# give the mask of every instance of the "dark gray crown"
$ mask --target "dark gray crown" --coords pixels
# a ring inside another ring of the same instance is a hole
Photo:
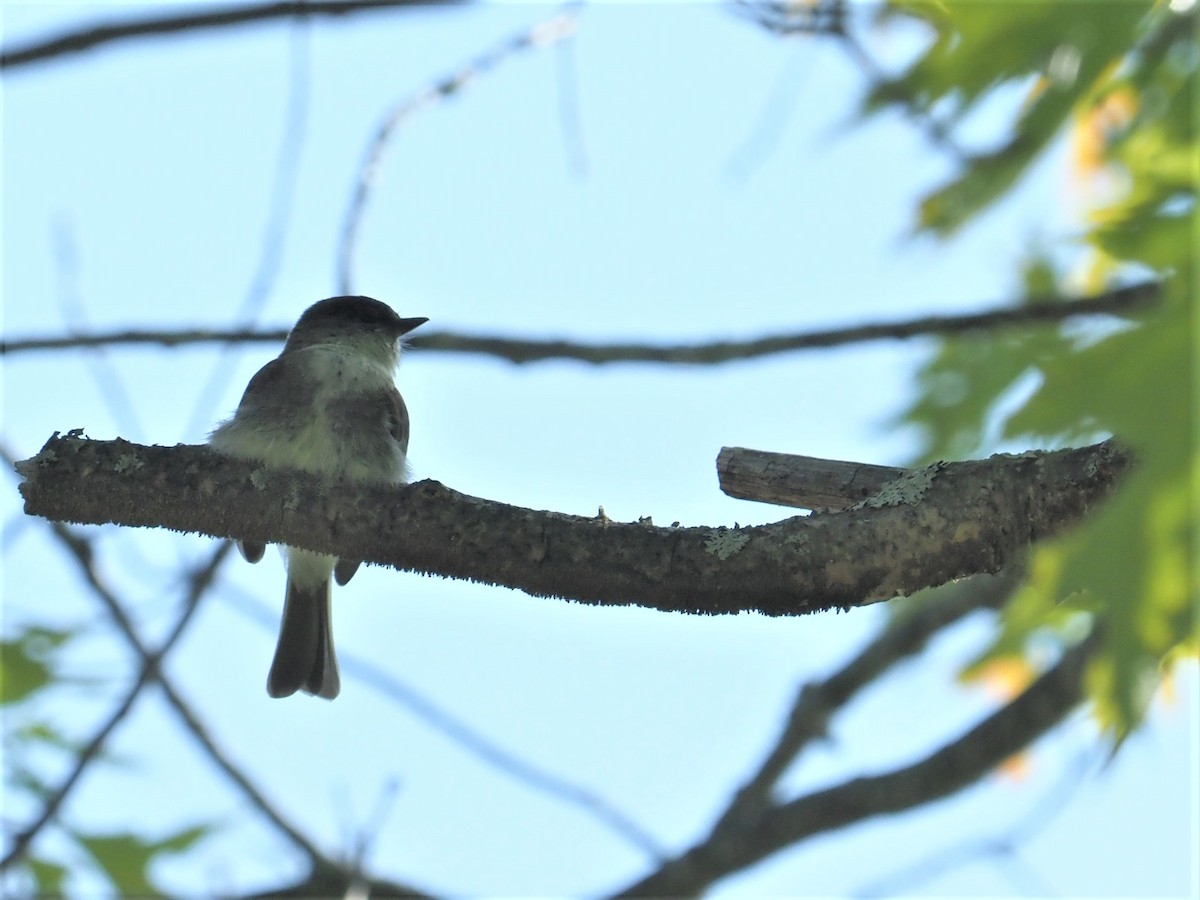
[[[321,300],[309,307],[301,316],[296,327],[315,325],[321,325],[333,328],[344,327],[361,327],[369,329],[390,331],[397,335],[405,334],[428,320],[424,318],[402,318],[387,304],[366,296],[352,295],[334,297]]]

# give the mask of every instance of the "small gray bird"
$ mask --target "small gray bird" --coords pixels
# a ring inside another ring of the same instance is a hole
[[[208,440],[213,449],[230,457],[258,461],[271,468],[296,469],[333,479],[400,484],[408,482],[409,417],[403,399],[392,380],[402,347],[401,338],[428,319],[399,317],[388,305],[366,296],[343,296],[321,300],[307,309],[293,328],[280,355],[261,368],[250,381],[234,415],[214,429]],[[361,562],[285,546],[288,576],[280,636],[266,685],[270,697],[287,697],[299,690],[331,700],[339,694],[340,684],[332,636],[330,601],[330,577],[345,586]],[[266,547],[263,543],[238,542],[239,551],[251,564],[261,559]]]

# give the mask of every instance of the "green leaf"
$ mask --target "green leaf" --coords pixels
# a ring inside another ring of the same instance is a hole
[[[73,631],[64,631],[35,627],[25,629],[17,638],[0,641],[0,705],[19,702],[53,682],[56,676],[50,662],[54,652],[73,635]]]
[[[1123,437],[1137,451],[1137,469],[1119,494],[1072,533],[1036,549],[1041,575],[1030,586],[1047,610],[1064,594],[1086,589],[1102,603],[1108,636],[1095,684],[1103,684],[1107,692],[1096,697],[1103,720],[1121,735],[1141,719],[1149,684],[1156,683],[1160,663],[1178,647],[1195,641],[1198,634],[1192,604],[1200,583],[1189,563],[1195,522],[1188,501],[1200,476],[1200,452],[1193,446],[1192,349],[1196,326],[1191,301],[1192,280],[1178,277],[1168,282],[1163,309],[1141,326],[1044,365],[1044,382],[1022,411],[1009,420],[1008,435],[1046,436],[1083,411],[1100,427]]]
[[[204,824],[195,826],[176,833],[176,834],[159,842],[160,852],[182,852],[190,849],[193,845],[213,831],[215,826],[211,824]]]
[[[1006,195],[1069,121],[1080,105],[1100,92],[1135,45],[1136,36],[1150,32],[1149,47],[1160,29],[1178,27],[1177,17],[1164,17],[1151,0],[1128,0],[1118,3],[1090,4],[1067,0],[1028,2],[986,2],[961,0],[942,4],[934,15],[924,16],[936,33],[930,47],[900,77],[879,84],[865,99],[862,115],[899,105],[927,117],[955,144],[963,143],[954,128],[970,114],[987,106],[1002,86],[1024,91],[1024,104],[1010,125],[1010,134],[994,149],[962,147],[964,162],[956,178],[927,195],[920,204],[916,227],[946,238]],[[898,7],[909,15],[914,13],[911,3]]]
[[[38,896],[54,897],[63,895],[65,878],[68,873],[66,868],[50,861],[30,857],[26,861],[34,880],[35,891]]]
[[[10,732],[12,739],[19,743],[35,744],[76,753],[81,749],[83,741],[69,737],[47,722],[38,721],[26,724]]]
[[[158,893],[150,884],[148,871],[150,865],[159,854],[181,852],[188,849],[212,829],[208,824],[185,829],[161,840],[151,841],[130,833],[103,836],[76,834],[77,839],[108,877],[116,889],[123,895],[150,896]]]
[[[1106,639],[1087,677],[1096,715],[1118,740],[1138,724],[1154,686],[1173,662],[1200,649],[1195,600],[1200,594],[1200,569],[1192,561],[1200,497],[1200,457],[1193,404],[1196,379],[1197,140],[1195,118],[1200,60],[1194,37],[1196,13],[1177,14],[1166,5],[1049,3],[950,5],[932,21],[939,37],[906,76],[891,85],[893,102],[949,108],[951,123],[985,98],[992,85],[1037,77],[1003,147],[969,159],[957,178],[924,199],[920,226],[948,235],[1010,190],[1042,147],[1072,122],[1087,140],[1082,175],[1103,174],[1123,191],[1090,214],[1091,228],[1079,239],[1092,288],[1153,270],[1164,280],[1161,306],[1116,331],[1088,327],[948,340],[920,374],[921,396],[905,416],[926,435],[926,455],[963,456],[987,452],[996,438],[1051,447],[1112,433],[1135,449],[1136,469],[1114,496],[1071,532],[1032,549],[1027,584],[1004,609],[1002,630],[984,659],[1020,653],[1032,655],[1041,635],[1067,643],[1089,617],[1100,621]],[[1075,78],[1056,87],[1051,71],[1033,65],[1052,37],[1080,52]],[[1047,33],[1029,36],[1023,47],[997,47],[994,61],[978,55],[985,32],[997,41],[1017,20],[1032,28],[1038,16]],[[1012,388],[1026,372],[1037,377],[1023,405],[1002,419],[1005,400],[1012,406]],[[1026,273],[1026,290],[1059,281],[1053,267],[1034,265]],[[1087,31],[1081,17],[1104,27]]]
[[[969,458],[989,452],[988,434],[999,432],[995,424],[1002,399],[1026,376],[1039,372],[1042,363],[1070,352],[1074,343],[1051,325],[967,335],[943,342],[937,355],[924,365],[918,374],[919,399],[896,421],[917,426],[925,440],[919,456],[924,460]],[[1042,301],[1058,293],[1058,276],[1049,260],[1036,254],[1027,261],[1022,275],[1024,299]]]

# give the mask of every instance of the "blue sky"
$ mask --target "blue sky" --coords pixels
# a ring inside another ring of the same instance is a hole
[[[1039,237],[1067,237],[1078,227],[1063,147],[1056,147],[1015,195],[947,245],[908,237],[918,197],[953,167],[899,116],[854,122],[863,76],[832,44],[770,37],[717,5],[620,5],[588,9],[570,46],[517,55],[405,124],[389,147],[362,226],[353,286],[441,330],[586,339],[701,340],[985,308],[1015,293],[1020,260]],[[387,671],[525,761],[588,786],[673,849],[695,840],[768,747],[797,686],[843,662],[882,622],[881,609],[789,620],[677,617],[637,609],[599,610],[484,587],[369,569],[334,596],[345,688],[337,702],[268,700],[264,688],[283,580],[278,560],[251,567],[231,558],[168,668],[215,738],[292,820],[329,851],[345,849],[364,826],[373,832],[369,870],[452,894],[596,894],[636,878],[648,860],[585,814],[496,772],[355,674],[358,660]],[[260,260],[290,101],[304,111],[280,260],[258,320],[286,326],[311,302],[335,292],[336,241],[367,138],[390,105],[554,11],[550,6],[515,4],[361,18],[301,30],[277,26],[117,47],[3,76],[3,334],[11,337],[77,328],[224,326],[237,319]],[[544,363],[521,368],[482,357],[410,353],[397,378],[413,417],[413,470],[468,493],[539,509],[690,524],[770,521],[787,513],[720,494],[713,461],[724,444],[897,465],[914,453],[915,436],[887,425],[911,394],[913,373],[931,345],[917,341],[820,351],[710,369]],[[818,839],[719,885],[718,895],[841,896],[879,882],[965,841],[1006,835],[1088,759],[1070,802],[1005,865],[980,857],[912,887],[913,895],[1183,896],[1195,889],[1195,672],[1103,772],[1084,716],[1038,747],[1026,781],[995,778],[934,808]],[[196,442],[235,405],[246,380],[278,348],[262,346],[229,355],[210,347],[5,359],[3,442],[22,458],[58,429],[153,443]],[[81,784],[65,814],[80,826],[162,832],[207,820],[227,827],[162,873],[164,889],[196,893],[264,888],[298,875],[301,864],[195,750],[152,690],[110,747],[123,764]],[[958,665],[986,643],[990,623],[975,617],[842,714],[831,744],[809,754],[789,780],[798,790],[905,764],[980,718],[993,702],[952,682]],[[66,664],[86,685],[51,708],[62,728],[87,736],[128,682],[131,662],[42,529],[23,522],[13,480],[5,502],[4,631],[29,620],[89,624]],[[203,558],[209,539],[113,530],[98,536],[106,577],[125,592],[146,635],[160,635],[173,622],[180,589],[177,566]],[[146,6],[3,4],[3,42]],[[875,37],[873,51],[893,62],[914,51],[916,34],[899,31]],[[5,804],[4,820],[24,822],[29,810]],[[579,126],[564,138],[564,96]],[[52,781],[67,759],[39,760]]]

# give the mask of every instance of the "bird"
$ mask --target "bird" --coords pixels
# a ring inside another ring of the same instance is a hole
[[[393,380],[406,334],[428,321],[426,317],[402,318],[387,303],[358,295],[326,298],[308,306],[289,333],[280,355],[263,366],[251,379],[234,414],[218,425],[208,437],[209,446],[219,454],[260,463],[269,469],[298,470],[331,479],[362,483],[406,484],[409,479],[408,452],[410,425],[407,407]],[[362,562],[284,545],[288,578],[279,637],[267,680],[267,694],[277,699],[302,692],[332,701],[341,690],[333,639],[330,600],[332,579],[345,586]],[[241,555],[253,564],[264,556],[265,543],[244,540],[236,542]]]

